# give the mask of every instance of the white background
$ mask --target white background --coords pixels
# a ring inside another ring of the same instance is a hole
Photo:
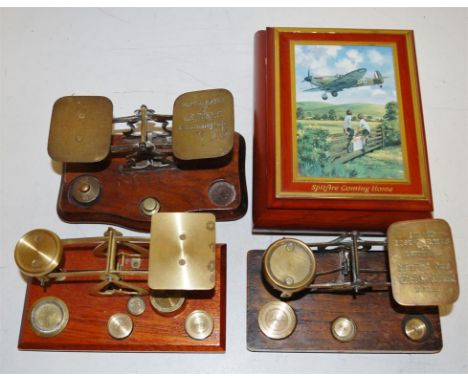
[[[137,9],[4,9],[0,11],[1,172],[0,293],[0,372],[294,372],[468,372],[468,302],[466,293],[468,273],[468,216],[467,209],[468,187],[467,155],[468,149],[467,69],[468,11],[459,9]],[[101,235],[106,227],[102,225],[75,225],[63,223],[55,212],[60,177],[48,156],[46,149],[52,105],[57,98],[67,95],[103,95],[113,100],[115,116],[126,115],[143,103],[162,113],[171,113],[173,100],[183,92],[224,86],[234,94],[236,129],[245,137],[247,145],[246,171],[250,202],[252,186],[253,88],[253,33],[268,26],[326,27],[393,29],[414,29],[436,217],[445,218],[452,226],[457,254],[461,291],[460,299],[452,308],[444,309],[442,320],[444,347],[441,353],[433,355],[365,355],[253,353],[246,350],[246,254],[248,250],[264,248],[278,237],[251,235],[251,206],[243,220],[217,224],[218,242],[228,243],[227,348],[226,354],[140,354],[19,352],[17,345],[26,284],[14,264],[13,252],[16,241],[28,230],[41,227],[51,229],[64,238]]]

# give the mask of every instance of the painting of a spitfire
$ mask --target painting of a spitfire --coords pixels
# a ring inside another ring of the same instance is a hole
[[[378,85],[382,86],[384,79],[380,72],[375,70],[373,78],[363,78],[367,71],[367,68],[360,68],[344,74],[340,74],[324,76],[312,76],[309,68],[307,76],[306,76],[303,81],[308,82],[313,86],[309,89],[304,90],[307,91],[322,91],[324,92],[321,97],[324,101],[328,99],[328,92],[334,97],[337,97],[339,92],[347,88],[358,87],[363,86]]]
[[[311,44],[299,42],[295,44],[292,53],[294,61],[292,76],[295,88],[292,95],[294,133],[297,139],[294,151],[296,156],[295,174],[304,180],[314,178],[391,180],[396,181],[406,181],[408,176],[403,153],[405,145],[400,126],[398,69],[395,65],[393,45],[333,45]]]

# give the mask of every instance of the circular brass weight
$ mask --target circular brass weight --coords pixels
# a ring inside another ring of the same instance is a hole
[[[404,331],[406,336],[411,340],[416,342],[421,341],[427,337],[429,330],[427,323],[423,319],[416,317],[414,317],[407,320],[404,326]]]
[[[133,296],[128,300],[127,307],[129,313],[135,316],[139,316],[140,315],[145,311],[146,307],[146,305],[144,299],[140,296]]]
[[[211,184],[209,188],[208,193],[209,198],[212,203],[218,206],[227,206],[233,203],[237,195],[236,190],[234,185],[226,181],[222,180],[218,180]]]
[[[267,249],[263,258],[263,272],[267,281],[273,288],[282,292],[282,297],[290,297],[293,293],[301,291],[307,288],[312,282],[315,276],[316,266],[315,256],[310,248],[304,243],[296,239],[286,238],[272,243]]]
[[[53,271],[60,263],[62,259],[63,247],[60,238],[54,232],[43,229],[36,229],[25,234],[18,242],[15,248],[15,261],[21,272],[27,276],[36,277],[44,276]]]
[[[96,177],[85,175],[81,175],[83,176],[79,176],[72,181],[71,186],[70,192],[73,199],[77,202],[81,204],[89,204],[97,200],[101,192],[101,186],[99,181]]]
[[[341,316],[336,318],[333,322],[331,326],[331,332],[334,338],[341,342],[347,342],[352,341],[355,337],[357,333],[357,327],[355,323],[351,318],[345,316]]]
[[[179,292],[155,292],[153,291],[150,296],[150,301],[152,306],[159,312],[165,314],[172,313],[177,311],[182,308],[185,301],[185,297]]]
[[[131,333],[133,329],[133,322],[130,316],[124,313],[116,313],[109,318],[107,325],[108,332],[113,338],[118,340],[127,338]]]
[[[147,197],[141,201],[139,208],[142,213],[147,216],[151,216],[159,211],[160,207],[160,202],[156,199],[151,197]]]
[[[185,321],[185,330],[188,335],[193,339],[198,340],[203,340],[207,338],[212,334],[214,326],[213,320],[210,314],[205,311],[201,310],[195,310],[190,313],[187,317]]]
[[[29,318],[29,322],[33,331],[38,335],[44,337],[51,337],[56,336],[63,331],[67,324],[69,319],[69,312],[67,306],[61,299],[51,296],[47,297],[43,297],[36,301],[32,307]]]
[[[294,310],[287,303],[280,301],[273,301],[266,304],[260,309],[257,319],[259,327],[263,334],[269,338],[274,339],[283,339],[291,335],[295,329],[297,321]]]

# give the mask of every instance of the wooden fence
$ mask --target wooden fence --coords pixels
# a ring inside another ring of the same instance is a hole
[[[330,134],[329,137],[331,139],[330,158],[332,162],[337,163],[344,163],[378,149],[384,147],[384,135],[381,127],[379,127],[374,129],[368,137],[367,142],[363,149],[350,152],[348,152],[348,137],[343,134]]]

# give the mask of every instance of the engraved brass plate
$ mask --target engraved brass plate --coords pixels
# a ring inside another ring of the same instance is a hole
[[[159,213],[152,216],[150,247],[148,283],[149,287],[154,290],[209,290],[214,288],[215,282],[215,245],[216,241],[215,228],[215,216],[210,213]]]
[[[53,109],[48,145],[48,153],[52,159],[60,162],[79,163],[91,163],[103,160],[108,154],[110,150],[111,138],[112,132],[113,106],[111,102],[108,98],[96,96],[71,96],[61,98],[55,102]]]
[[[173,151],[175,156],[180,159],[185,160],[203,159],[221,157],[227,154],[231,151],[233,146],[234,126],[234,117],[233,96],[227,89],[214,89],[186,93],[179,96],[174,102],[173,115],[173,126],[172,130],[173,138]]]
[[[389,228],[387,232],[389,263],[393,297],[401,305],[407,306],[416,305],[442,305],[451,304],[457,300],[459,293],[459,287],[453,242],[450,227],[443,219],[427,219],[394,223]]]

